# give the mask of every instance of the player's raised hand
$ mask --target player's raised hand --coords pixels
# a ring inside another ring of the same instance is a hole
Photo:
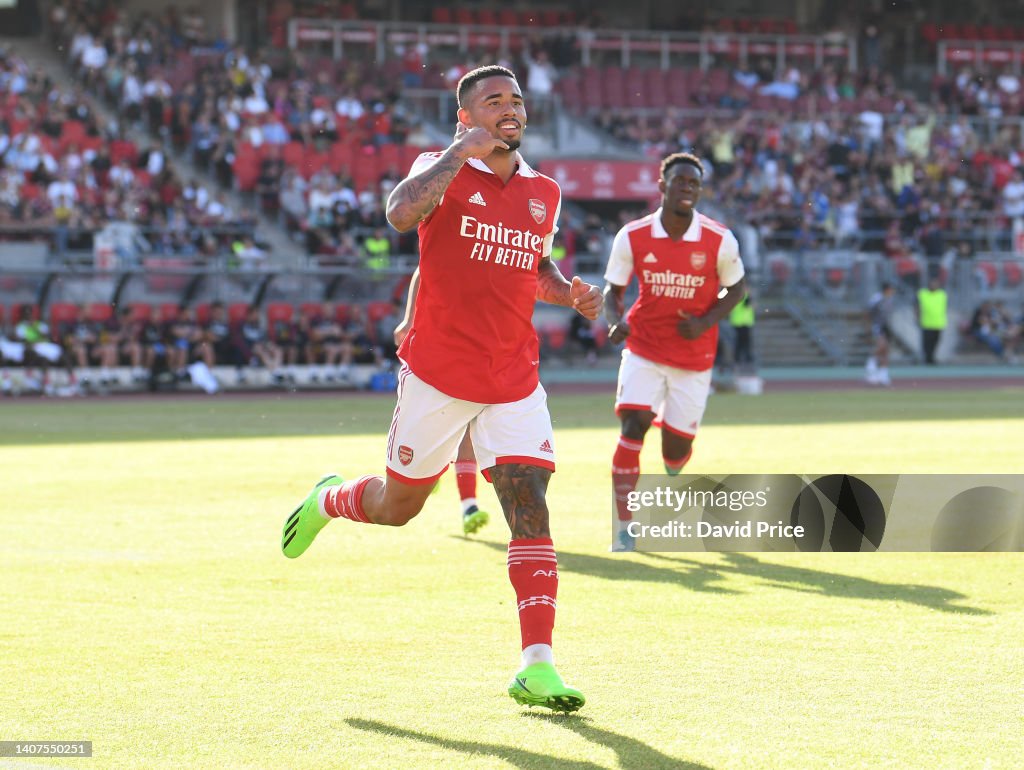
[[[491,154],[496,149],[510,150],[508,145],[503,141],[494,137],[486,128],[478,127],[471,128],[459,121],[455,133],[455,141],[452,145],[469,157],[484,158]]]
[[[678,313],[680,320],[677,325],[677,329],[680,335],[687,339],[696,339],[708,330],[709,325],[703,317],[693,316],[679,309]]]
[[[573,302],[572,307],[578,312],[589,320],[595,320],[601,313],[603,306],[603,297],[601,291],[595,286],[584,282],[578,275],[572,278],[570,289],[570,297]]]

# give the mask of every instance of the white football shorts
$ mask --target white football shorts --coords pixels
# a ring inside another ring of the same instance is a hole
[[[711,384],[712,370],[692,371],[653,362],[624,348],[619,373],[615,407],[617,415],[623,408],[654,412],[665,429],[688,438],[695,437],[705,410]]]
[[[387,442],[387,471],[389,476],[408,484],[428,484],[440,477],[455,458],[467,425],[470,430],[478,465],[489,481],[489,468],[505,464],[524,464],[555,470],[554,440],[550,416],[546,404],[546,393],[540,383],[530,395],[520,401],[489,405],[452,398],[426,383],[404,366],[399,375],[398,398]]]

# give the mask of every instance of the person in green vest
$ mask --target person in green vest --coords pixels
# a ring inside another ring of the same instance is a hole
[[[917,295],[917,318],[921,331],[922,347],[925,363],[932,366],[936,363],[935,352],[943,331],[947,324],[947,313],[948,299],[946,291],[942,287],[938,276],[932,275],[929,280],[927,287],[919,289]]]
[[[730,312],[729,320],[735,331],[734,362],[739,367],[744,365],[753,366],[752,334],[755,321],[755,307],[749,291],[740,302]]]
[[[377,228],[371,236],[366,237],[363,245],[367,254],[366,267],[373,272],[386,271],[390,266],[390,242],[383,228]]]

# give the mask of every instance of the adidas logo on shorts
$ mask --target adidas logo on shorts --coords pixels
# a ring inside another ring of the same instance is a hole
[[[553,454],[553,449],[549,441],[550,440],[546,440],[539,446],[539,451],[545,452]]]
[[[468,199],[470,203],[482,206],[486,206],[487,205],[480,192],[476,192]]]

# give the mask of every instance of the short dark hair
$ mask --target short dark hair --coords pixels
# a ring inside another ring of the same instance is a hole
[[[490,77],[502,76],[517,80],[515,74],[507,68],[499,65],[487,65],[474,69],[467,73],[459,80],[456,91],[457,95],[458,106],[463,107],[464,100],[466,95],[469,91],[477,82]]]
[[[660,170],[661,178],[666,179],[669,170],[674,166],[681,164],[687,164],[691,165],[697,169],[703,179],[705,172],[704,166],[701,161],[697,156],[690,153],[681,152],[669,155],[662,161]]]

